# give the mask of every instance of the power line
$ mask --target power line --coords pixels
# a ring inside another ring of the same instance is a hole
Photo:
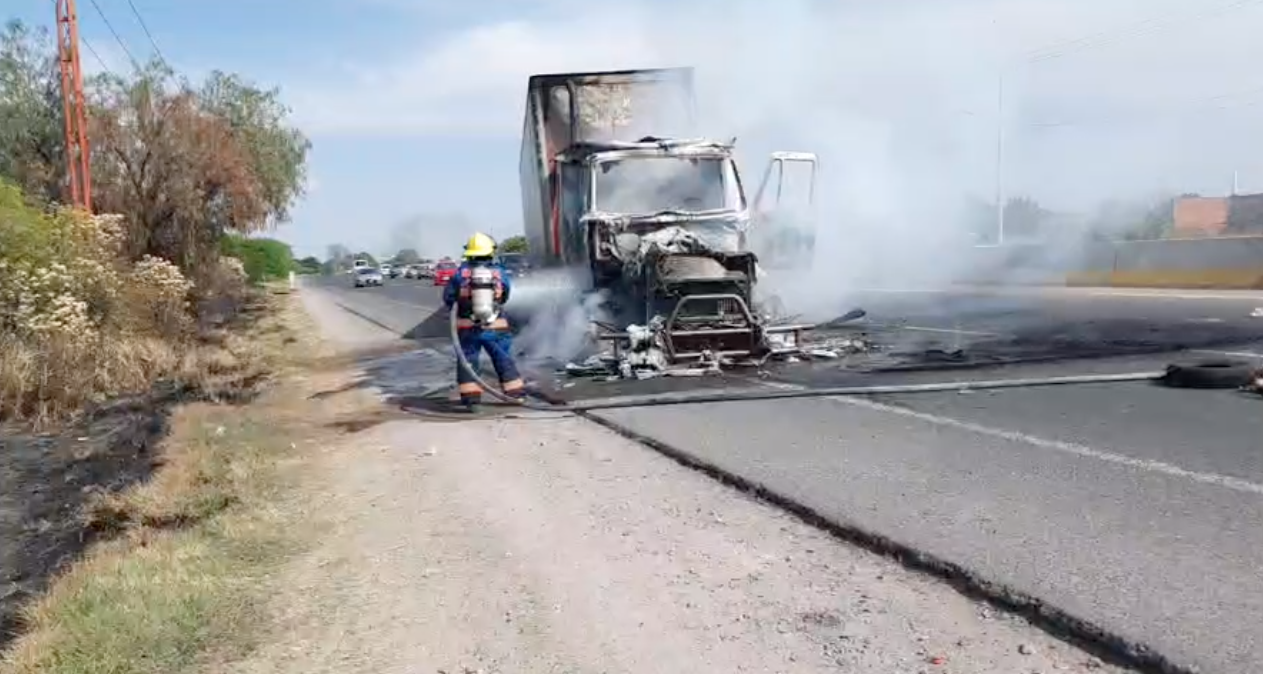
[[[80,42],[92,55],[100,65],[104,71],[112,75],[113,73],[105,61],[86,38],[80,36]]]
[[[1203,9],[1192,12],[1174,12],[1146,19],[1117,28],[1046,46],[1026,53],[1025,61],[1029,63],[1037,63],[1062,57],[1097,47],[1109,45],[1120,40],[1157,31],[1175,24],[1182,25],[1192,22],[1224,15],[1237,10],[1249,8],[1263,4],[1263,0],[1237,0],[1207,10]]]
[[[102,20],[122,49],[124,53],[132,64],[133,68],[139,70],[140,66],[139,62],[132,54],[125,42],[109,20],[105,13],[102,9],[97,0],[89,0]]]
[[[1263,103],[1263,99],[1255,98],[1249,98],[1263,93],[1263,85],[1242,91],[1229,92],[1193,99],[1190,106],[1174,113],[1173,117],[1180,117],[1236,108],[1247,107],[1252,107]],[[1121,116],[1100,116],[1083,120],[1059,122],[1039,122],[1022,125],[1028,128],[1047,128],[1080,127],[1099,122],[1109,123],[1127,121]],[[1226,105],[1214,105],[1215,102],[1228,101]]]
[[[149,29],[142,15],[132,0],[126,0],[138,22],[153,48],[159,60],[166,62],[166,59],[156,41],[152,33]]]

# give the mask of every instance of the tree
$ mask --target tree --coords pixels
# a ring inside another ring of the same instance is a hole
[[[1040,237],[1043,233],[1043,226],[1047,221],[1051,213],[1042,207],[1035,199],[1025,196],[1017,196],[1005,202],[1004,220],[1005,236],[1030,239]]]
[[[305,194],[306,158],[312,144],[299,130],[288,125],[289,108],[280,102],[280,89],[262,90],[240,76],[213,71],[202,86],[198,96],[200,108],[205,112],[227,122],[231,135],[245,152],[252,176],[257,186],[258,196],[266,207],[266,215],[274,224],[288,222],[290,205]]]
[[[60,199],[65,179],[65,152],[59,74],[54,41],[46,29],[32,30],[17,20],[9,22],[0,38],[0,176],[10,179],[31,197],[49,202]]]
[[[526,237],[521,235],[516,235],[505,239],[499,243],[498,248],[500,253],[524,253],[528,252],[528,243]]]
[[[352,254],[350,248],[342,244],[330,244],[326,249],[326,261],[337,264],[343,263],[349,260]]]
[[[420,261],[420,257],[417,251],[411,248],[402,248],[394,257],[395,262],[399,264],[414,264]]]
[[[1160,239],[1168,236],[1174,228],[1174,212],[1176,197],[1165,197],[1157,200],[1145,209],[1137,224],[1123,233],[1123,238],[1127,240],[1147,240]]]
[[[269,96],[232,79],[227,85],[219,73],[212,77],[209,91],[197,92],[186,80],[179,80],[164,63],[154,60],[130,76],[102,75],[95,82],[90,96],[95,200],[102,211],[125,214],[128,227],[127,247],[132,256],[153,255],[172,260],[194,278],[219,251],[218,244],[228,232],[244,235],[260,232],[288,217],[289,202],[301,195],[307,143],[299,133],[284,127],[278,111],[268,107]]]
[[[299,260],[295,263],[297,273],[304,274],[318,274],[322,272],[323,266],[320,260],[314,256],[308,256]]]
[[[1143,240],[1158,239],[1167,236],[1174,227],[1174,211],[1175,197],[1160,194],[1146,198],[1125,200],[1113,199],[1103,202],[1098,208],[1090,224],[1092,237],[1101,240]]]
[[[256,283],[284,278],[295,268],[291,245],[275,239],[246,237],[230,233],[221,240],[221,250],[222,254],[240,259],[250,281]]]

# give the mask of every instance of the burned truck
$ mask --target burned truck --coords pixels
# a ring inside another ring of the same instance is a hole
[[[814,199],[815,156],[807,153],[775,153],[751,208],[734,155],[734,143],[696,137],[692,69],[665,69],[532,76],[528,85],[520,164],[524,227],[533,264],[541,268],[560,267],[581,271],[590,290],[604,293],[616,325],[612,339],[629,326],[654,326],[671,362],[712,356],[733,358],[768,352],[770,334],[796,335],[804,326],[770,326],[753,305],[761,265],[752,241],[785,239],[758,231],[762,223],[784,223],[779,196],[787,162],[809,167],[811,186],[809,199]],[[810,264],[810,247],[800,235],[790,252],[772,256],[782,263]]]

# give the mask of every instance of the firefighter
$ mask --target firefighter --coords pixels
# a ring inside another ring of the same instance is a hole
[[[503,267],[495,262],[496,243],[490,236],[476,232],[467,242],[463,255],[464,260],[444,290],[444,302],[449,311],[453,304],[457,305],[457,329],[460,349],[473,370],[478,370],[481,351],[486,350],[497,375],[503,392],[510,397],[521,398],[525,396],[524,382],[511,355],[512,337],[507,319],[498,311],[510,297],[511,283]],[[489,322],[481,322],[474,312],[473,274],[477,267],[487,267],[491,272],[496,316]],[[460,401],[468,410],[473,411],[481,401],[482,389],[472,375],[458,363],[457,378]]]

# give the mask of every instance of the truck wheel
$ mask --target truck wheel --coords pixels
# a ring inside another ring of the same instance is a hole
[[[1251,383],[1254,370],[1249,363],[1224,359],[1213,359],[1171,364],[1167,367],[1165,373],[1159,382],[1166,386],[1178,388],[1213,389],[1235,389],[1247,386]]]

